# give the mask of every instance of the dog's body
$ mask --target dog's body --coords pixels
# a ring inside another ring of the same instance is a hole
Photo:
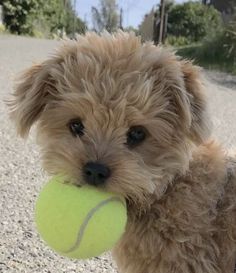
[[[16,122],[18,131],[22,136],[26,135],[34,122],[38,121],[38,134],[43,156],[44,168],[53,174],[62,173],[70,177],[71,182],[77,184],[88,183],[121,194],[127,199],[128,211],[128,222],[125,234],[114,249],[114,256],[122,273],[233,273],[236,256],[236,166],[235,159],[228,156],[221,147],[212,141],[208,141],[209,130],[205,96],[198,69],[188,62],[179,60],[172,52],[154,46],[150,43],[143,44],[133,35],[120,32],[114,36],[107,34],[102,35],[88,34],[77,41],[68,42],[55,56],[41,64],[33,67],[25,73],[14,94],[11,114]]]
[[[154,196],[150,197],[149,207],[140,215],[139,210],[133,206],[129,207],[129,220],[126,232],[119,244],[114,251],[114,255],[122,272],[129,273],[137,272],[142,273],[217,273],[227,273],[234,272],[234,268],[236,255],[236,245],[235,241],[236,233],[235,197],[236,189],[236,161],[231,158],[226,159],[224,153],[219,146],[213,143],[209,143],[200,147],[196,150],[190,163],[190,167],[185,176],[178,177],[167,190],[163,197],[159,200]]]

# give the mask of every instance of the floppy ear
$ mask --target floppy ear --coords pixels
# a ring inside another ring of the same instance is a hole
[[[190,135],[191,139],[196,143],[201,143],[209,136],[210,130],[210,124],[209,119],[206,102],[206,95],[204,92],[204,88],[202,82],[201,76],[200,75],[199,68],[195,66],[189,61],[181,61],[181,67],[183,74],[185,87],[187,92],[189,96],[191,116],[191,120]]]
[[[13,97],[8,103],[11,111],[9,116],[15,121],[18,133],[23,137],[28,135],[30,129],[34,122],[38,120],[48,100],[49,96],[55,93],[55,89],[52,77],[50,77],[49,71],[49,67],[46,62],[41,64],[36,65],[25,71],[20,78],[15,90]]]

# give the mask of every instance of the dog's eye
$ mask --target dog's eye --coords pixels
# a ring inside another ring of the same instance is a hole
[[[127,144],[129,147],[133,147],[139,144],[145,140],[146,136],[146,129],[142,126],[134,126],[130,128],[127,134]]]
[[[79,120],[71,120],[68,125],[69,128],[73,136],[76,136],[74,137],[78,136],[80,137],[84,135],[84,128],[83,123]]]

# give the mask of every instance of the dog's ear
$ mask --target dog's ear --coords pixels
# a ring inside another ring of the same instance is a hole
[[[17,83],[12,99],[8,103],[10,110],[10,116],[16,124],[17,132],[23,137],[28,135],[30,129],[34,122],[38,120],[40,116],[50,97],[56,92],[53,80],[49,72],[50,64],[46,62],[38,65],[35,65],[26,71],[20,76],[18,84]]]
[[[206,101],[206,96],[200,73],[199,68],[195,66],[189,61],[181,61],[181,67],[184,79],[185,88],[187,92],[189,99],[190,104],[191,120],[191,124],[189,132],[190,132],[190,138],[196,143],[201,143],[209,136],[210,130],[210,126],[207,108]]]

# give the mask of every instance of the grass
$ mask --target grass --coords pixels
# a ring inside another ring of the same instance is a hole
[[[197,64],[206,68],[210,69],[214,69],[231,73],[236,75],[236,33],[235,29],[236,27],[236,23],[230,24],[219,32],[211,36],[205,38],[202,42],[197,44],[193,44],[189,46],[177,47],[177,54],[185,58],[191,59]]]
[[[222,53],[214,52],[206,49],[204,45],[202,44],[196,44],[192,45],[181,47],[177,49],[177,55],[178,55],[185,58],[193,60],[194,63],[208,69],[217,70],[226,72],[231,73],[236,75],[236,65],[235,60],[227,58],[226,58],[220,54]]]

